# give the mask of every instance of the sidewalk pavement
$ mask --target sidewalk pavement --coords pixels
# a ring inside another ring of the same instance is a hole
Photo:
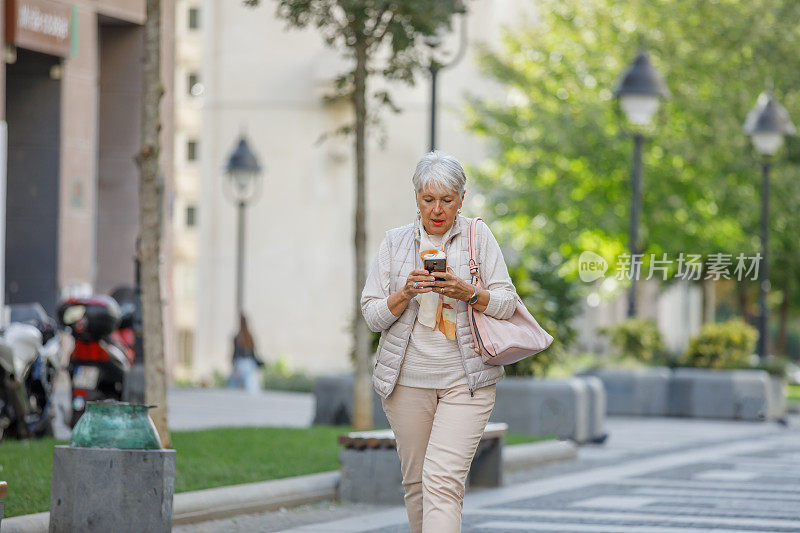
[[[576,460],[549,464],[508,474],[504,488],[470,490],[465,499],[462,532],[517,532],[521,531],[629,533],[698,533],[712,529],[717,532],[800,531],[800,416],[791,415],[787,428],[776,423],[723,421],[673,418],[608,417],[609,440],[603,445],[581,445]],[[173,528],[174,532],[270,532],[317,533],[346,532],[392,533],[408,531],[404,507],[357,505],[328,502],[273,512],[248,515]]]

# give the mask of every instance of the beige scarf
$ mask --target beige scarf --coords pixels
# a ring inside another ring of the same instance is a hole
[[[420,307],[417,318],[420,323],[434,330],[439,330],[448,340],[455,340],[455,334],[457,307],[458,300],[433,291],[427,293],[415,295]],[[441,246],[435,246],[425,231],[420,218],[418,225],[418,230],[420,237],[420,255],[423,260],[433,258],[447,258],[443,248],[453,228],[448,230],[443,237]],[[447,271],[455,275],[454,270],[448,265]]]

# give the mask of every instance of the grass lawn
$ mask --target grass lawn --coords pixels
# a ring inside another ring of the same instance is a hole
[[[789,384],[787,390],[787,402],[795,402],[800,403],[800,385],[793,385]]]
[[[172,443],[177,452],[175,490],[179,492],[229,485],[276,479],[339,469],[337,436],[353,429],[348,426],[314,426],[310,428],[225,428],[208,430],[172,432]],[[50,439],[41,439],[34,441],[7,441],[0,444],[0,480],[8,481],[9,491],[5,511],[7,517],[49,510],[53,446],[67,442]],[[506,438],[507,445],[553,438],[510,434]]]

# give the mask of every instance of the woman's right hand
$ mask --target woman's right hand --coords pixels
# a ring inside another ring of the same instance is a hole
[[[421,269],[415,269],[410,272],[403,290],[404,294],[409,301],[416,295],[433,291],[432,286],[435,279],[427,270]],[[416,282],[416,288],[413,286]]]

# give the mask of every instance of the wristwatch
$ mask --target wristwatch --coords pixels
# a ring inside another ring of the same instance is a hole
[[[477,302],[478,298],[477,286],[474,286],[474,293],[470,298],[468,301],[468,304],[473,305]]]

